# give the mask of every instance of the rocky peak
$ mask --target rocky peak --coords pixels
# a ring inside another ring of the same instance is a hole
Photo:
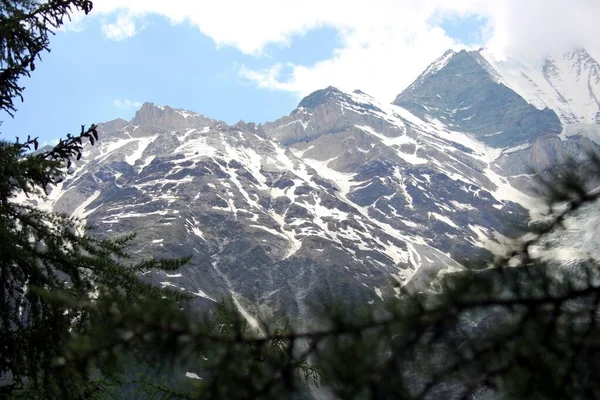
[[[122,129],[129,124],[129,122],[121,118],[120,118],[113,120],[99,124],[99,128],[105,133],[109,133],[117,131],[121,129]]]
[[[600,64],[584,49],[580,48],[555,56],[549,56],[544,59],[542,70],[544,76],[553,87],[557,84],[556,80],[561,80],[561,75],[565,72],[560,69],[566,68],[574,77],[578,81],[582,79],[591,79],[592,86],[600,83]],[[563,101],[568,102],[565,98]]]
[[[242,120],[240,120],[240,121],[233,125],[232,128],[243,130],[254,133],[262,137],[264,134],[263,126],[261,124],[257,124],[253,122],[246,122]]]
[[[578,48],[563,55],[564,58],[571,60],[574,64],[578,64],[588,66],[598,66],[598,62],[583,48]]]
[[[356,90],[351,93],[344,92],[330,85],[329,87],[315,91],[303,98],[296,109],[290,114],[293,115],[298,113],[307,114],[312,114],[314,111],[323,107],[330,107],[333,103],[335,108],[339,108],[340,104],[354,109],[373,110],[381,111],[371,103],[376,99],[361,90]]]
[[[474,57],[474,52],[467,52],[465,49],[458,52],[452,50],[448,50],[440,57],[430,64],[422,74],[408,87],[396,97],[393,104],[400,105],[408,98],[413,96],[413,94],[419,93],[423,86],[429,85],[431,81],[436,81],[445,78],[453,77],[453,81],[466,75],[472,78],[483,79],[489,78],[487,73],[483,67],[478,63]]]
[[[376,115],[384,113],[377,105],[377,101],[367,94],[359,90],[350,93],[344,92],[332,86],[316,91],[307,96],[299,103],[297,108],[288,115],[273,122],[266,123],[263,128],[266,135],[276,140],[281,144],[287,146],[299,144],[306,144],[322,136],[351,129],[355,125],[364,125],[379,119]],[[393,134],[397,133],[399,128],[395,127]]]
[[[167,109],[167,112],[172,109],[170,107],[158,106],[153,103],[149,102],[144,102],[142,106],[136,113],[134,117],[131,122],[136,125],[144,125],[162,118],[166,114],[164,109]]]
[[[571,67],[577,75],[579,77],[586,75],[589,82],[588,89],[590,96],[594,99],[596,104],[600,106],[600,101],[597,97],[592,88],[600,84],[600,65],[597,60],[592,57],[585,49],[579,49],[563,56],[573,62]]]
[[[347,97],[347,95],[338,89],[332,86],[330,86],[324,89],[317,90],[305,97],[299,103],[297,108],[314,109],[320,105],[325,104],[332,100],[337,101],[335,100],[343,99]]]
[[[415,81],[400,94],[397,97],[393,103],[395,104],[404,93],[410,90],[431,75],[434,74],[446,65],[451,58],[456,54],[452,49],[448,50],[440,57],[433,62],[417,77]]]
[[[175,109],[168,106],[158,106],[150,102],[145,102],[142,106],[136,113],[133,119],[131,120],[131,124],[141,126],[151,126],[170,129],[190,128],[202,126],[215,122],[194,112],[179,109]]]
[[[479,52],[462,50],[458,52],[449,51],[428,67],[425,73],[418,77],[416,81],[396,97],[394,104],[404,108],[425,119],[436,118],[453,130],[470,133],[485,143],[494,147],[502,148],[526,143],[542,135],[550,133],[559,133],[562,129],[560,121],[555,113],[549,109],[539,110],[525,100],[518,94],[499,81],[499,75]]]

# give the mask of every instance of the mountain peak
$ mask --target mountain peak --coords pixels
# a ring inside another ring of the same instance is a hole
[[[419,83],[424,81],[427,77],[434,74],[445,66],[457,53],[453,50],[449,49],[440,57],[433,62],[418,76],[416,80],[399,95],[393,103],[396,104],[402,94],[414,87]]]
[[[399,105],[413,92],[418,91],[425,85],[432,80],[438,80],[440,76],[451,75],[457,78],[464,76],[466,74],[472,76],[477,75],[480,77],[488,75],[477,59],[481,57],[478,52],[467,51],[463,49],[457,52],[451,49],[449,49],[440,57],[433,62],[418,76],[416,80],[396,97],[393,104]]]
[[[145,102],[135,115],[131,122],[134,125],[149,125],[163,128],[174,129],[183,128],[206,124],[213,121],[194,112],[181,109],[175,109],[169,106],[158,106],[151,102]]]
[[[500,75],[480,52],[462,50],[458,52],[448,51],[431,65],[422,75],[396,98],[394,104],[404,108],[425,119],[434,118],[442,122],[452,130],[473,134],[476,138],[493,147],[504,147],[526,143],[544,134],[559,133],[562,129],[557,114],[547,109],[537,109],[502,81]]]
[[[592,56],[583,48],[578,48],[566,53],[562,55],[564,59],[570,61],[575,68],[595,68],[597,69],[599,65],[597,60]]]
[[[320,89],[313,92],[301,100],[297,108],[313,109],[320,105],[324,104],[332,99],[336,99],[342,97],[346,97],[345,93],[336,88],[332,86],[330,86],[324,89]]]
[[[105,122],[99,124],[99,126],[102,130],[104,133],[108,133],[120,130],[129,124],[129,122],[121,118],[117,118],[117,119]]]
[[[146,109],[150,109],[154,108],[161,109],[161,110],[165,108],[165,106],[162,106],[156,105],[152,102],[144,102],[141,107],[140,110]]]
[[[167,113],[172,109],[167,106],[158,106],[151,102],[144,102],[142,106],[136,113],[134,117],[131,121],[134,125],[145,125],[159,120]]]
[[[578,123],[587,123],[596,124],[600,123],[600,64],[583,48],[574,48],[569,51],[550,54],[540,60],[518,60],[508,57],[497,57],[492,53],[486,53],[482,55],[492,68],[496,75],[496,80],[515,91],[528,102],[540,110],[549,108],[556,112],[563,123],[567,124]]]

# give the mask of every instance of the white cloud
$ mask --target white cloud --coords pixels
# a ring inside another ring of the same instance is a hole
[[[583,46],[595,57],[600,57],[600,25],[597,20],[600,15],[600,2],[596,0],[506,0],[491,4],[492,25],[492,32],[487,45],[497,52],[518,57],[538,57],[545,54],[563,51],[575,46]]]
[[[270,67],[260,71],[249,69],[244,65],[241,66],[238,72],[241,77],[256,83],[261,88],[271,88],[285,90],[289,90],[287,86],[279,81],[283,67],[283,63],[276,63]],[[295,69],[297,67],[292,64],[289,66]]]
[[[131,13],[120,13],[116,18],[115,22],[111,23],[103,22],[102,25],[102,31],[105,37],[109,39],[119,41],[132,37],[138,33],[135,22],[134,17]]]
[[[391,100],[407,85],[431,62],[449,48],[455,46],[454,42],[439,29],[431,29],[408,38],[398,37],[391,41],[368,44],[361,43],[361,38],[354,38],[358,43],[336,50],[333,57],[310,66],[294,65],[288,79],[278,80],[283,65],[277,64],[263,71],[240,69],[240,76],[255,82],[261,87],[290,91],[303,95],[313,90],[331,85],[347,91],[360,89],[376,97]],[[395,31],[387,33],[391,35],[396,35]]]
[[[290,45],[295,37],[315,28],[327,26],[337,29],[341,43],[329,58],[312,65],[288,65],[285,60],[278,60],[269,68],[257,72],[242,66],[239,75],[261,87],[296,92],[299,96],[331,84],[346,90],[358,88],[385,100],[390,100],[407,85],[431,62],[449,48],[463,46],[451,38],[439,27],[440,21],[448,18],[479,17],[488,22],[482,32],[482,45],[500,55],[511,55],[534,58],[546,53],[563,51],[574,45],[585,46],[592,55],[600,56],[600,24],[595,23],[600,11],[600,1],[596,0],[442,0],[306,0],[294,3],[280,0],[224,0],[213,2],[179,0],[95,0],[93,13],[104,18],[113,18],[113,22],[103,24],[103,31],[108,38],[119,40],[135,35],[139,31],[137,24],[145,15],[154,14],[165,16],[174,24],[186,22],[196,27],[219,47],[231,46],[248,55],[261,56],[268,44]]]
[[[124,110],[138,109],[142,106],[141,102],[132,101],[128,99],[114,99],[113,101],[113,105],[118,108]]]

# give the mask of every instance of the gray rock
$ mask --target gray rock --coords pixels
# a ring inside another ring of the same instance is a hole
[[[469,132],[483,142],[495,147],[508,147],[526,143],[542,135],[562,132],[562,127],[559,119],[554,111],[548,109],[538,110],[527,102],[512,90],[494,80],[487,62],[478,52],[462,50],[452,56],[445,66],[434,74],[421,76],[395,99],[394,104],[401,106],[421,117],[433,116],[459,131]]]

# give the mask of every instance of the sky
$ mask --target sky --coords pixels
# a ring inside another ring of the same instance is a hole
[[[538,63],[545,55],[563,52],[575,47],[583,47],[600,60],[600,0],[588,0],[317,0],[292,1],[286,0],[168,0],[94,0],[94,10],[87,16],[75,14],[73,20],[51,38],[51,53],[45,54],[30,78],[23,79],[25,101],[17,104],[18,111],[14,118],[0,113],[0,138],[33,135],[48,143],[68,133],[77,133],[81,125],[107,121],[117,118],[131,119],[144,101],[186,109],[232,124],[240,120],[258,122],[272,121],[291,112],[303,96],[315,90],[332,85],[347,91],[359,89],[389,103],[432,62],[448,49],[473,49],[484,47],[499,57],[512,57],[524,62]]]

